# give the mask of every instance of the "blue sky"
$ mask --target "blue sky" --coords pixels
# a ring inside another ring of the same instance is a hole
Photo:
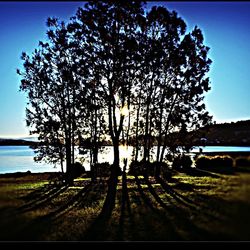
[[[212,89],[207,95],[205,100],[209,112],[214,116],[214,120],[218,122],[228,122],[240,120],[250,119],[250,2],[159,2],[159,4],[164,5],[171,10],[176,10],[179,15],[185,20],[190,31],[196,24],[202,29],[205,39],[204,43],[211,48],[209,56],[213,61],[210,73],[209,73]],[[49,2],[0,2],[0,116],[0,137],[16,137],[28,135],[28,130],[25,125],[25,115],[26,99],[24,93],[19,92],[20,79],[16,73],[16,69],[22,67],[22,62],[20,59],[21,52],[24,51],[30,54],[38,45],[39,40],[45,40],[46,36],[46,28],[45,24],[47,17],[54,16],[66,21],[74,14],[79,6],[82,6],[82,2]],[[149,2],[148,6],[155,5],[157,2]]]

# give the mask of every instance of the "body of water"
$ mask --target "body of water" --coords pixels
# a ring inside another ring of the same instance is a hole
[[[0,174],[4,173],[25,172],[30,171],[34,173],[41,172],[49,172],[60,171],[59,165],[56,169],[52,164],[40,163],[36,163],[33,159],[35,155],[34,151],[28,146],[0,146]]]
[[[234,152],[250,152],[250,147],[243,146],[239,147],[241,146],[204,146],[200,147],[196,147],[191,151],[195,153],[200,151],[198,150],[201,148],[203,152]]]
[[[31,171],[32,173],[45,172],[54,172],[61,171],[60,164],[56,165],[44,163],[36,163],[33,159],[35,155],[32,149],[27,146],[0,146],[0,174],[6,173],[23,172]],[[203,152],[250,152],[250,147],[235,147],[209,146],[204,147],[196,147],[191,152],[199,152],[199,149],[202,148]],[[112,147],[104,147],[103,151],[99,153],[98,158],[98,162],[106,162],[113,163],[113,152]],[[121,146],[120,149],[120,154],[121,164],[124,158],[128,158],[128,164],[130,163],[129,159],[132,153],[133,147],[129,146],[128,148]],[[85,155],[79,155],[78,160],[82,162],[86,170],[90,170],[89,163],[89,152]],[[154,150],[156,153],[156,148]]]

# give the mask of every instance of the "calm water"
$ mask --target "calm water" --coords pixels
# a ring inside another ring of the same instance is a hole
[[[29,148],[29,146],[0,146],[0,174],[3,173],[23,172],[30,171],[35,173],[36,172],[49,172],[58,171],[60,170],[59,166],[58,168],[54,168],[54,167],[55,166],[44,163],[38,163],[34,162],[33,158],[35,155],[32,149]]]
[[[43,163],[38,163],[34,162],[33,158],[35,155],[32,149],[29,148],[29,146],[0,146],[0,174],[4,173],[23,172],[30,171],[34,173],[41,172],[47,172],[60,171],[61,169],[59,165],[55,166],[51,164]],[[232,147],[210,146],[202,147],[203,152],[238,152],[236,151],[250,152],[250,147]],[[113,163],[113,154],[112,147],[105,147],[103,152],[100,153],[98,160],[100,162],[106,162]],[[129,157],[132,153],[132,147],[125,148],[121,146],[120,151],[121,163],[125,157]],[[78,156],[78,160],[83,160],[83,164],[86,170],[89,170],[89,154],[82,156]],[[198,152],[200,148],[195,148],[192,152]]]
[[[245,146],[240,147],[234,146],[204,146],[206,147],[201,147],[200,148],[202,148],[203,152],[250,152],[250,147],[245,147]],[[199,148],[200,147],[196,147],[196,148],[193,149],[192,152],[199,152]]]

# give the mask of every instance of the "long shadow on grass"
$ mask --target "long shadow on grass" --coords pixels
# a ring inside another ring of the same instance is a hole
[[[64,186],[53,188],[47,192],[43,193],[40,198],[38,198],[30,202],[25,204],[17,209],[18,213],[22,213],[30,211],[36,209],[50,201],[54,198],[61,194],[62,192],[66,191],[66,190],[69,186],[70,185],[66,185]]]
[[[185,210],[180,206],[176,204],[172,204],[172,206],[166,206],[166,205],[158,195],[152,186],[147,177],[145,175],[144,179],[148,187],[149,192],[154,198],[157,203],[163,208],[164,208],[167,213],[173,224],[173,230],[174,228],[178,229],[182,228],[185,232],[191,233],[192,237],[192,240],[202,240],[206,239],[213,240],[217,240],[221,239],[222,236],[208,231],[195,225],[190,216],[190,211]],[[140,185],[140,183],[138,183],[138,188]],[[145,199],[149,200],[149,197]],[[138,177],[137,180],[139,181]],[[223,237],[225,238],[224,234]]]
[[[83,208],[82,204],[84,204],[86,200],[91,200],[92,202],[96,201],[92,197],[88,197],[93,190],[101,183],[97,182],[93,182],[91,181],[86,183],[86,185],[75,195],[69,199],[69,201],[64,204],[57,209],[49,213],[35,218],[24,225],[22,231],[16,235],[17,240],[41,240],[41,236],[49,233],[48,229],[50,230],[52,226],[55,227],[60,226],[61,223],[59,219],[64,220],[63,214],[64,215],[74,208],[78,206],[78,207]],[[68,237],[67,233],[63,239]],[[99,199],[99,196],[95,196],[96,199]],[[88,204],[86,201],[86,205]],[[81,230],[79,227],[79,231]],[[101,194],[101,192],[98,193]]]
[[[20,199],[27,201],[30,203],[35,202],[35,201],[40,199],[47,195],[50,192],[56,191],[57,187],[58,188],[57,186],[53,186],[46,184],[44,184],[44,185],[38,188],[37,188],[33,191],[28,194],[25,195],[20,197]]]
[[[110,220],[112,216],[112,212],[111,210],[109,214],[106,214],[102,213],[102,208],[99,212],[99,213],[95,219],[91,222],[89,227],[88,228],[84,233],[80,239],[80,240],[87,241],[100,241],[107,240],[110,234],[110,233],[108,229]],[[116,196],[117,194],[117,189],[116,191]]]
[[[179,203],[185,207],[192,210],[192,212],[196,214],[197,212],[216,220],[221,220],[222,218],[221,216],[219,217],[207,212],[209,209],[209,207],[203,204],[197,202],[197,200],[191,199],[184,196],[175,190],[168,184],[167,184],[165,180],[160,177],[156,178],[156,182],[158,182],[165,191],[167,193]],[[202,195],[193,190],[192,185],[188,185],[184,183],[178,183],[179,185],[178,184],[179,188],[181,186],[187,188],[194,193],[195,193],[195,197],[198,198],[205,200],[206,200],[207,203],[209,201],[209,197],[204,195]],[[151,185],[151,184],[148,179],[147,183],[150,187]],[[152,190],[154,188],[151,188],[151,192]]]
[[[93,187],[93,183],[94,182],[90,181],[75,195],[67,202],[65,204],[54,211],[51,212],[39,218],[42,219],[54,219],[59,217],[68,212],[79,204],[80,201],[79,200],[83,201],[87,196],[91,190],[92,185]]]
[[[56,192],[61,188],[61,186],[57,186],[45,184],[45,185],[41,187],[36,189],[30,193],[24,196],[20,197],[21,200],[27,201],[22,207],[28,207],[28,206],[33,204]]]
[[[220,178],[221,176],[217,174],[207,170],[196,168],[186,168],[188,169],[184,169],[181,171],[191,176],[195,176],[199,177],[204,176],[216,178]]]
[[[97,191],[103,186],[103,182],[99,181],[87,181],[84,186],[77,194],[70,198],[68,202],[67,202],[62,206],[55,210],[43,216],[39,217],[39,219],[55,219],[59,217],[73,209],[73,208],[79,206],[77,207],[82,208],[90,204],[86,202],[87,199],[92,201],[93,202],[99,199],[102,193]],[[88,197],[91,191],[92,191],[96,194],[98,193],[99,195],[95,195],[95,197]]]
[[[167,215],[163,213],[154,206],[151,200],[144,192],[139,179],[138,176],[135,176],[135,179],[139,193],[145,204],[158,218],[161,223],[163,223],[168,230],[167,231],[167,238],[171,240],[183,240],[183,239],[174,227],[171,220],[165,216]],[[164,209],[166,209],[166,205],[157,198],[157,200]],[[150,227],[147,229],[150,230]],[[150,236],[154,236],[154,233],[153,235]]]
[[[188,198],[184,196],[178,192],[176,191],[169,185],[160,177],[158,177],[157,179],[156,177],[156,182],[160,183],[160,184],[165,191],[170,195],[178,202],[190,208],[195,208],[195,207],[192,203],[192,201]],[[145,180],[146,180],[148,185],[150,185],[150,183],[148,179],[146,177]]]
[[[117,236],[118,240],[124,240],[125,237],[124,232],[125,222],[125,218],[131,219],[130,220],[130,232],[134,226],[134,219],[133,215],[131,211],[131,203],[129,197],[127,183],[127,175],[125,169],[124,170],[122,176],[122,183],[121,202],[121,210],[120,215],[118,232]]]
[[[211,176],[212,177],[216,177],[216,174],[219,178],[220,176],[217,174],[230,175],[234,175],[235,173],[234,169],[229,167],[212,167],[210,168],[205,169],[197,168],[193,169],[195,170],[191,170],[195,173],[196,171],[196,173],[200,172],[201,173],[206,173],[206,174]],[[190,170],[190,174],[191,176],[191,172]]]
[[[102,208],[101,210],[97,216],[92,222],[81,238],[80,240],[86,241],[100,241],[107,240],[109,236],[109,229],[108,231],[109,222],[112,216],[112,212],[113,210],[108,213],[103,213],[103,212]],[[117,194],[117,185],[116,187],[116,196]]]

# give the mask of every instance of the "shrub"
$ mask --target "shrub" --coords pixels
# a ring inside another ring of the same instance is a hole
[[[168,164],[163,162],[161,166],[161,175],[164,179],[168,180],[172,178],[173,172],[169,167],[169,166]]]
[[[231,173],[233,170],[233,160],[230,156],[226,155],[222,156],[212,156],[214,157],[204,156],[198,157],[196,160],[196,167],[201,169],[211,171],[225,173]]]
[[[108,177],[110,175],[110,171],[111,165],[107,162],[103,162],[105,163],[98,163],[94,164],[91,170],[93,173],[95,177]]]
[[[221,168],[232,168],[233,166],[233,160],[230,156],[224,155],[226,156],[218,156],[212,157],[212,161],[213,167],[218,168],[216,167]]]
[[[146,166],[146,170],[148,175],[151,176],[155,176],[157,173],[157,168],[159,168],[159,176],[160,174],[163,178],[168,179],[172,177],[172,171],[170,169],[168,164],[164,162],[158,162],[156,161],[151,163],[149,161],[147,165]]]
[[[211,158],[206,156],[200,156],[196,159],[195,163],[196,167],[200,169],[208,169],[211,165]]]
[[[237,157],[235,160],[235,166],[238,167],[250,167],[250,157]]]
[[[181,163],[184,169],[188,169],[191,168],[192,164],[192,160],[190,156],[186,155],[184,155],[183,157],[182,155],[181,162]]]
[[[192,164],[192,160],[190,156],[186,155],[180,155],[176,157],[173,162],[173,165],[172,165],[174,169],[187,169],[191,168]]]
[[[141,161],[132,161],[129,167],[129,171],[128,174],[133,175],[143,175],[154,176],[156,173],[156,168],[159,167],[160,167],[160,174],[166,177],[167,178],[169,178],[171,174],[170,175],[171,170],[169,168],[168,164],[163,162],[164,163],[158,162],[146,162],[146,164],[143,160]]]
[[[142,162],[144,161],[132,161],[129,167],[129,169],[128,174],[133,175],[144,175],[146,172],[146,167],[144,163]]]
[[[91,170],[92,174],[96,177],[109,177],[111,172],[111,166],[112,166],[111,164],[107,162],[102,162],[104,163],[97,163],[92,166]],[[121,169],[119,169],[118,175],[121,175]]]
[[[74,162],[76,163],[72,164],[72,168],[71,169],[72,173],[72,177],[75,178],[79,177],[83,174],[85,173],[85,169],[83,165],[80,163],[78,162]]]
[[[60,172],[53,172],[51,173],[50,173],[48,177],[48,181],[49,185],[61,186],[61,185],[65,184],[65,174],[64,174]]]

